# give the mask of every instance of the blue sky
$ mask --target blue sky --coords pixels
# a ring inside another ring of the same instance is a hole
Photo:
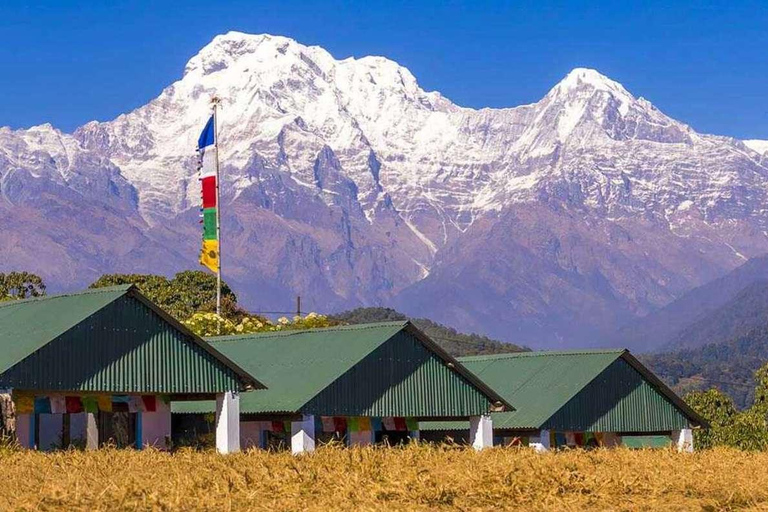
[[[18,2],[10,0],[0,3],[0,124],[17,128],[48,122],[68,132],[91,119],[107,120],[145,103],[180,76],[186,61],[217,34],[231,30],[286,35],[306,44],[321,45],[338,58],[373,54],[386,56],[410,68],[424,89],[438,90],[458,104],[474,107],[512,106],[537,101],[573,67],[592,67],[625,85],[635,96],[645,96],[665,112],[703,132],[746,138],[768,138],[768,1],[742,1],[548,2],[368,1],[364,2],[310,1],[135,1],[83,2],[63,0]]]

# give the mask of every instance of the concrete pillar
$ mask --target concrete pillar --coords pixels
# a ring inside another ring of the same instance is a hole
[[[314,451],[315,447],[315,420],[314,415],[303,415],[302,420],[291,422],[291,447],[293,455],[304,453],[309,453]]]
[[[96,413],[87,413],[86,426],[86,450],[95,450],[99,448],[99,437],[97,417]]]
[[[538,452],[543,452],[551,450],[551,439],[549,430],[541,430],[538,441],[537,442],[535,437],[532,437],[528,445]]]
[[[672,440],[676,447],[679,452],[685,452],[690,453],[694,452],[692,429],[681,429],[683,430],[673,431],[672,434]]]
[[[475,450],[480,450],[494,446],[493,445],[493,435],[492,420],[490,415],[487,414],[479,416],[474,416],[470,417],[470,438],[472,445]]]
[[[230,391],[216,396],[216,413],[215,417],[216,425],[216,446],[219,453],[225,454],[239,452],[240,450],[240,418],[239,393]]]

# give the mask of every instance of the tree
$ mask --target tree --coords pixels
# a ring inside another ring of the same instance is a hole
[[[13,271],[6,274],[0,272],[0,301],[44,296],[46,293],[46,287],[41,276],[24,271],[19,272]]]
[[[764,450],[768,448],[768,424],[766,420],[768,416],[768,363],[753,373],[756,384],[754,401],[751,407],[743,411],[738,411],[730,397],[718,389],[713,388],[706,391],[697,391],[687,394],[685,398],[686,402],[710,422],[710,429],[695,431],[694,436],[694,442],[697,448],[708,448],[721,445],[735,447],[746,450]]]
[[[136,285],[143,294],[178,320],[185,320],[198,312],[216,312],[216,276],[203,271],[185,271],[176,274],[171,280],[164,276],[148,274],[108,274],[101,277],[89,287],[94,288],[130,284]],[[238,322],[243,318],[248,316],[248,312],[238,306],[236,295],[226,283],[222,283],[222,317]]]

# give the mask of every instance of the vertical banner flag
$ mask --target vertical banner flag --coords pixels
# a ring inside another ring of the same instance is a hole
[[[215,145],[215,128],[214,117],[211,116],[201,134],[198,141],[199,168],[202,193],[201,222],[203,226],[202,248],[200,256],[200,263],[212,271],[217,273],[219,265],[219,244],[217,218],[217,182]]]

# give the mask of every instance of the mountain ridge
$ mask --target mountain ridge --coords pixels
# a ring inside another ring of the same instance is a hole
[[[47,275],[54,288],[79,285],[107,271],[149,270],[168,273],[194,266],[199,236],[195,218],[198,199],[194,147],[214,93],[225,100],[221,114],[223,258],[228,277],[249,307],[269,310],[300,293],[310,306],[328,312],[368,305],[392,305],[405,312],[531,347],[594,344],[621,325],[668,303],[692,288],[730,271],[746,259],[768,253],[767,220],[761,206],[768,197],[768,161],[743,141],[697,133],[596,71],[577,67],[536,103],[501,109],[472,109],[456,105],[439,93],[423,91],[409,70],[381,56],[337,60],[320,47],[307,47],[285,37],[231,32],[217,37],[186,63],[183,76],[146,105],[107,122],[89,122],[50,146],[34,143],[34,131],[0,131],[0,215],[11,221],[20,203],[34,209],[34,194],[53,197],[43,210],[23,212],[29,224],[11,225],[10,238],[21,241],[33,231],[42,250],[23,245],[3,263]],[[59,212],[70,207],[70,218],[88,204],[88,222],[67,220],[67,229],[84,231],[75,242],[62,236]]]

